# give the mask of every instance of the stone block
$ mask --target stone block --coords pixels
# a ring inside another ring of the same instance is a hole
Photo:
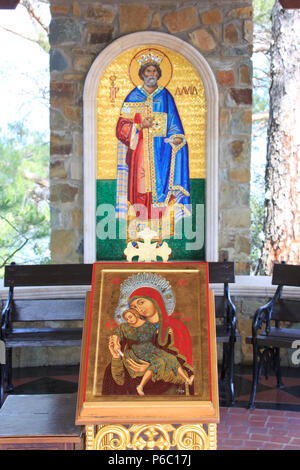
[[[54,134],[52,131],[50,139],[50,154],[53,155],[69,155],[72,151],[72,139],[66,135]]]
[[[50,52],[50,72],[56,72],[54,71],[60,72],[65,70],[68,66],[68,61],[67,59],[62,52],[58,49],[51,49]]]
[[[196,30],[189,34],[190,37],[193,45],[199,49],[204,52],[209,52],[215,49],[217,45],[216,41],[215,40],[211,34],[203,28],[201,28]]]
[[[224,209],[229,208],[235,209],[237,206],[247,208],[249,205],[249,183],[238,183],[230,181],[229,182],[227,177],[227,180],[221,185],[220,196],[221,194],[220,201],[220,208]]]
[[[68,127],[68,122],[65,118],[61,112],[53,108],[51,109],[50,110],[50,129],[53,131],[58,131],[64,129]]]
[[[73,102],[74,101],[75,93],[75,88],[73,83],[58,82],[52,81],[51,80],[50,87],[50,101],[51,105],[55,107],[57,103],[57,105],[68,104]]]
[[[250,20],[245,20],[244,23],[244,39],[250,43],[252,43],[253,37],[253,22]]]
[[[65,74],[63,75],[63,79],[66,81],[80,82],[84,81],[86,74],[84,73],[71,73],[69,74]]]
[[[68,175],[64,165],[64,162],[62,161],[54,161],[50,163],[50,178],[67,178]]]
[[[252,122],[252,111],[250,110],[238,110],[238,111],[232,113],[232,118],[230,122],[230,131],[232,135],[245,134],[249,135],[251,134]]]
[[[241,208],[237,207],[233,210],[232,208],[223,210],[223,218],[222,216],[224,226],[226,227],[245,228],[249,228],[250,226],[250,220],[251,218],[250,213],[250,209],[248,208]]]
[[[241,253],[249,254],[251,249],[251,244],[249,238],[244,236],[238,235],[235,238],[235,245],[234,247],[236,252],[238,253],[243,252]]]
[[[233,86],[235,82],[233,70],[221,70],[217,72],[217,80],[220,85],[224,87],[228,87]]]
[[[57,45],[77,43],[81,42],[81,31],[80,26],[78,22],[72,18],[67,17],[65,18],[53,18],[50,24],[49,31],[49,40],[51,45]]]
[[[209,27],[211,32],[212,32],[215,37],[216,37],[217,41],[220,41],[221,39],[221,30],[222,26],[220,25],[210,25]]]
[[[88,27],[88,35],[87,42],[91,45],[108,43],[112,41],[113,33],[113,26],[94,24],[89,24]]]
[[[70,185],[68,184],[57,184],[53,186],[52,185],[51,190],[50,199],[52,203],[62,203],[73,202],[75,198],[78,193],[78,188]]]
[[[240,104],[251,105],[252,103],[252,89],[247,89],[243,88],[239,89],[235,88],[231,88],[229,92],[232,98],[236,104]]]
[[[199,23],[197,13],[195,7],[190,7],[183,10],[173,12],[169,14],[164,17],[164,22],[171,33],[176,33],[189,30],[196,27]]]
[[[47,347],[47,365],[72,365],[80,363],[80,352],[81,348],[77,346],[78,347],[72,346],[74,347]],[[37,349],[42,349],[41,347]]]
[[[78,106],[65,106],[64,109],[64,114],[67,119],[73,121],[77,122],[81,122],[82,118],[82,108]]]
[[[156,12],[156,14],[155,12],[152,18],[151,27],[151,28],[156,29],[162,28],[161,27],[161,19],[160,15]]]
[[[251,6],[247,6],[245,7],[237,8],[229,12],[229,17],[243,19],[247,19],[252,18],[253,14],[253,9]]]
[[[241,183],[249,182],[251,177],[249,168],[243,168],[239,169],[231,170],[228,172],[228,176],[229,180],[234,182]]]
[[[69,6],[67,5],[51,5],[50,8],[51,13],[52,17],[63,15],[67,15],[69,12]]]
[[[76,208],[73,209],[71,214],[72,220],[72,225],[77,228],[80,228],[82,224],[82,210],[76,207]]]
[[[51,253],[55,255],[55,259],[58,260],[64,257],[64,258],[71,254],[73,250],[73,230],[56,230],[52,231],[51,238]],[[52,259],[53,262],[53,256]],[[63,261],[58,261],[61,262]]]
[[[120,8],[119,18],[120,30],[121,33],[127,33],[140,31],[145,30],[149,27],[150,23],[150,9],[144,5],[136,4],[134,5],[121,5]]]
[[[227,136],[229,131],[230,125],[230,112],[229,110],[225,108],[221,108],[219,112],[219,122],[220,136]]]
[[[92,63],[93,59],[91,56],[87,55],[83,56],[77,57],[74,57],[73,61],[73,65],[74,71],[79,72],[83,72],[87,73]]]
[[[252,77],[250,68],[246,65],[241,65],[241,67],[239,69],[239,78],[240,84],[245,85],[251,85],[252,81]]]
[[[214,9],[201,14],[201,18],[202,22],[204,25],[219,24],[222,22],[222,11],[221,13],[220,9]]]
[[[73,158],[71,162],[71,179],[81,181],[83,176],[83,169],[82,160],[77,158]]]
[[[250,45],[237,45],[233,46],[228,44],[229,45],[224,45],[222,48],[222,55],[225,57],[236,57],[240,56],[251,57],[252,53],[252,46]]]
[[[234,158],[235,159],[239,158],[243,151],[244,143],[244,142],[240,140],[236,140],[230,143],[231,153]]]
[[[224,30],[224,41],[231,43],[231,44],[236,43],[239,41],[239,35],[238,30],[235,24],[233,23],[229,23],[231,24],[225,25]]]
[[[252,320],[249,318],[238,318],[237,321],[237,326],[242,338],[241,344],[242,350],[243,362],[248,363],[252,363],[253,359],[252,349],[252,345],[246,344],[245,338],[248,336],[251,336],[252,332]]]
[[[81,157],[83,154],[83,141],[82,134],[80,133],[73,133],[73,154]]]
[[[51,206],[50,209],[51,225],[52,229],[57,228],[61,226],[61,222],[62,218],[61,215],[61,211],[59,208]]]
[[[73,15],[74,15],[78,17],[80,17],[82,13],[81,14],[81,9],[79,4],[77,1],[73,3]]]
[[[105,24],[111,24],[115,16],[114,12],[109,9],[105,8],[104,8],[100,5],[90,5],[87,10],[86,17],[89,20],[98,21]]]

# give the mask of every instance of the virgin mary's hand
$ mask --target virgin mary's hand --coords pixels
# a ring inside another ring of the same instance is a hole
[[[137,363],[131,359],[129,358],[127,361],[131,369],[135,372],[141,373],[145,373],[148,368],[150,364],[150,363],[140,360],[141,364]]]
[[[116,359],[121,357],[119,352],[120,348],[120,344],[119,339],[116,335],[113,335],[109,337],[108,347],[112,357]]]

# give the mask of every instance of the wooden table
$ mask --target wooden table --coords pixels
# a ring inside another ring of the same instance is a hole
[[[9,395],[6,399],[0,411],[0,450],[78,450],[83,448],[82,430],[81,426],[75,426],[75,415],[77,394],[45,394],[41,395]]]

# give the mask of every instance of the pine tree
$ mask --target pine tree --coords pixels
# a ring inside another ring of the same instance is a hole
[[[265,220],[264,226],[265,238],[263,249],[263,263],[266,274],[271,274],[273,263],[283,261],[293,264],[300,264],[300,144],[299,133],[300,111],[300,10],[284,10],[277,0],[272,11],[271,77],[270,100],[270,114],[268,126],[268,138],[266,171]]]

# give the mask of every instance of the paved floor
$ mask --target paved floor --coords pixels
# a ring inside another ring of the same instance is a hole
[[[251,388],[251,370],[247,368],[241,368],[237,367],[235,376],[236,402],[234,407],[228,407],[226,400],[226,390],[219,388],[220,400],[220,422],[217,433],[219,450],[300,450],[300,368],[282,369],[284,386],[282,390],[277,389],[275,377],[271,375],[268,380],[262,378],[261,383],[258,387],[256,399],[256,408],[252,410],[247,409]],[[77,392],[79,367],[49,367],[14,370],[14,393],[20,394],[63,393],[70,393]]]
[[[220,423],[217,428],[218,446],[218,450],[300,450],[300,413],[296,412],[270,409],[258,409],[250,410],[243,408],[226,408],[220,407]]]

